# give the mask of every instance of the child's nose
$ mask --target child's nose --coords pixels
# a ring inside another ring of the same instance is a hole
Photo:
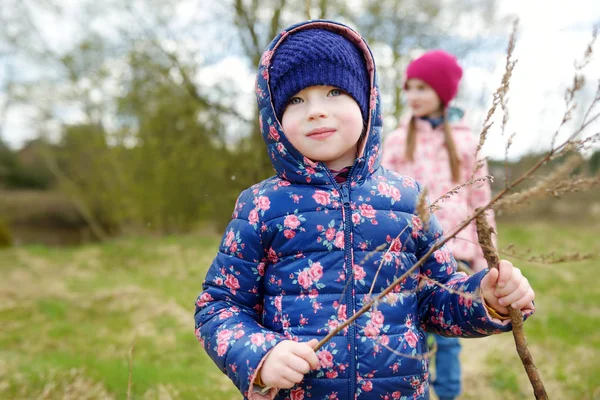
[[[309,120],[311,120],[319,118],[323,118],[328,116],[328,112],[326,108],[322,102],[318,101],[311,101],[309,104],[307,116]]]

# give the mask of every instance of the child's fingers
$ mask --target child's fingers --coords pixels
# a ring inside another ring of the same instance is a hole
[[[496,286],[497,281],[498,277],[498,270],[495,268],[491,268],[488,272],[484,277],[482,280],[481,285],[481,289],[485,291],[491,291],[493,292]]]
[[[287,365],[296,371],[304,375],[308,373],[311,369],[311,365],[305,360],[299,356],[295,355],[296,354],[291,354],[289,359],[287,361]]]
[[[506,260],[501,260],[498,266],[499,278],[498,276],[497,286],[500,288],[504,288],[511,278],[514,269],[513,264]]]
[[[267,386],[276,387],[282,389],[287,389],[292,388],[295,384],[296,383],[282,377]]]
[[[321,366],[318,358],[313,348],[309,345],[312,341],[305,343],[299,343],[299,345],[294,347],[292,351],[294,354],[300,357],[309,363],[312,369],[317,369]],[[315,338],[314,341],[318,343],[318,342]]]
[[[526,296],[530,288],[529,282],[525,277],[521,277],[519,281],[513,283],[518,284],[516,287],[503,297],[499,298],[499,303],[500,305],[508,307],[519,301],[521,299]],[[508,286],[513,286],[512,284]],[[512,308],[517,308],[516,306]]]
[[[520,310],[524,309],[525,308],[533,308],[533,301],[535,297],[535,293],[531,287],[523,297],[516,301],[511,304],[513,304],[515,309]]]
[[[301,373],[288,366],[284,366],[286,367],[282,367],[282,375],[281,375],[283,379],[290,381],[294,383],[298,383],[302,381],[304,378],[304,374]]]

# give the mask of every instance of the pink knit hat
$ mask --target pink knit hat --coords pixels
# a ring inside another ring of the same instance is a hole
[[[442,50],[434,50],[426,53],[422,56],[412,61],[407,68],[406,75],[406,81],[414,78],[422,80],[432,87],[439,97],[445,107],[456,95],[459,83],[463,73],[462,68],[458,65],[456,57]]]

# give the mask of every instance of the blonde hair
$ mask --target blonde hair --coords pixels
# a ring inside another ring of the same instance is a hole
[[[453,182],[458,183],[460,179],[460,159],[458,155],[458,151],[452,134],[452,130],[448,121],[448,109],[445,107],[444,116],[443,128],[446,145],[449,156],[449,163],[452,179]],[[410,120],[407,131],[406,148],[405,156],[408,161],[414,162],[414,154],[416,146],[416,119],[413,115]]]

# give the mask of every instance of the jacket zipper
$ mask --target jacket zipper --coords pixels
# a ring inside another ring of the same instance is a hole
[[[344,213],[344,235],[345,257],[345,269],[347,278],[346,293],[346,298],[347,310],[346,317],[349,318],[355,313],[354,290],[354,278],[352,262],[352,222],[349,192],[349,184],[347,180],[341,186],[341,190]],[[350,358],[349,385],[350,383],[350,399],[354,399],[356,390],[356,324],[351,324],[348,328],[348,334]]]
[[[347,180],[341,184],[338,184],[329,172],[330,179],[341,194],[343,205],[344,239],[344,247],[345,269],[347,283],[345,284],[346,290],[346,317],[349,318],[355,313],[354,288],[354,278],[352,260],[352,244],[351,240],[352,230],[352,221],[349,192],[350,179],[354,169],[353,165],[348,174]],[[356,373],[357,369],[356,350],[356,325],[353,323],[348,326],[348,335],[350,360],[349,377],[349,399],[354,399],[356,392]]]

